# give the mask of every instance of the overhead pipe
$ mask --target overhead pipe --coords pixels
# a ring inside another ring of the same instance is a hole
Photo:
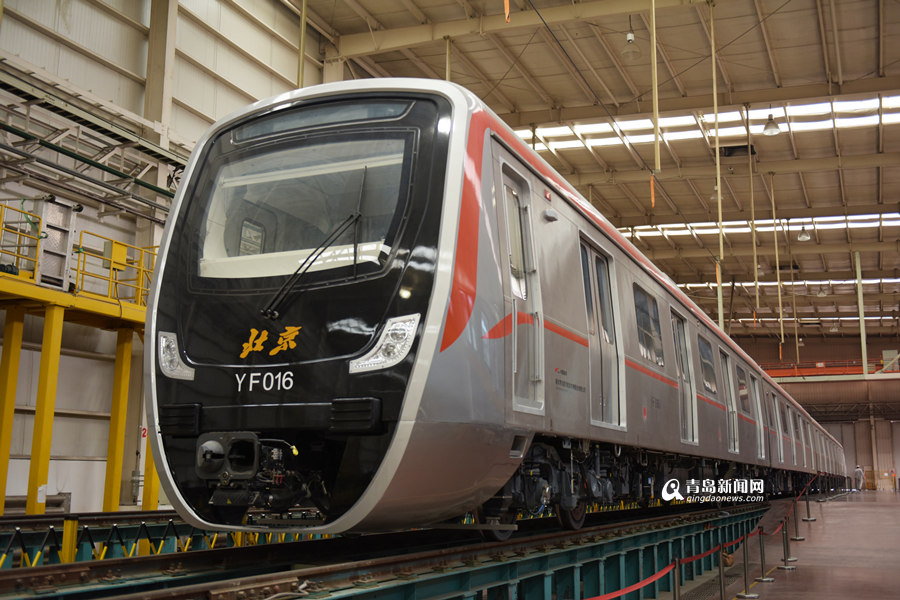
[[[751,135],[750,126],[749,104],[745,104],[745,108],[747,116],[747,144],[748,166],[749,190],[751,214],[751,233],[753,253],[754,289],[755,303],[754,322],[760,307],[759,294],[759,271],[757,247],[755,211],[754,182]]]
[[[651,46],[651,74],[652,96],[653,119],[654,131],[654,156],[655,160],[654,169],[654,173],[659,173],[661,169],[660,148],[659,113],[658,91],[657,52],[656,18],[655,9],[656,0],[651,0],[651,16],[650,20]]]
[[[449,36],[445,36],[446,45],[445,72],[445,81],[451,81],[451,39]]]
[[[54,143],[48,142],[34,135],[10,125],[0,122],[0,129],[6,131],[24,139],[37,142],[44,147],[84,163],[149,190],[168,198],[173,198],[175,193],[144,181],[124,172],[104,164]]]
[[[0,150],[29,159],[34,162],[51,168],[76,178],[113,192],[120,196],[126,196],[151,208],[168,212],[168,207],[125,191],[103,181],[85,175],[77,171],[63,167],[51,161],[47,160],[5,144],[0,143]],[[157,219],[151,215],[144,214],[134,209],[103,199],[96,198],[97,201],[131,213],[140,217],[156,221]],[[30,178],[37,176],[19,167],[0,160],[0,164],[6,169],[23,174]],[[87,196],[81,192],[76,193]],[[54,183],[61,186],[60,182]]]
[[[724,331],[724,313],[722,283],[722,262],[724,255],[724,237],[722,211],[721,175],[719,149],[719,126],[717,80],[715,32],[714,17],[714,4],[712,0],[708,0],[710,12],[710,34],[711,54],[713,97],[713,110],[715,117],[715,153],[716,187],[718,214],[719,242],[719,252],[716,261],[717,296],[718,323],[720,328]]]
[[[790,230],[788,225],[787,242],[788,246],[791,281],[791,291],[792,313],[794,327],[795,343],[795,365],[799,365],[800,361],[799,346],[799,320],[797,312],[796,295],[796,289],[793,265],[794,264],[792,250],[792,245],[790,237]]]
[[[780,270],[780,264],[778,246],[778,232],[775,203],[774,173],[770,173],[770,194],[773,223],[773,238],[775,254],[775,266],[778,295],[778,315],[780,335],[779,352],[779,359],[781,359],[781,346],[784,342],[783,308],[782,303],[782,288]]]

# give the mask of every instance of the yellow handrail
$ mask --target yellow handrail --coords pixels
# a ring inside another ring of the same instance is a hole
[[[39,254],[40,241],[42,237],[40,233],[41,218],[36,214],[4,204],[0,204],[0,259],[7,258],[13,260],[9,264],[15,267],[16,274],[33,280],[37,267],[37,258]]]
[[[156,258],[157,247],[142,248],[87,231],[81,231],[79,245],[75,252],[78,258],[75,277],[76,293],[120,301],[131,302],[140,306],[145,306]]]

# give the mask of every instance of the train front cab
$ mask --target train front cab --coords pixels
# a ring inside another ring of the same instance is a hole
[[[166,231],[148,313],[148,384],[150,421],[156,425],[154,448],[167,494],[194,523],[206,526],[241,526],[248,507],[266,510],[262,527],[332,524],[360,500],[381,465],[394,437],[420,343],[436,270],[438,238],[449,143],[450,103],[438,94],[403,90],[332,94],[326,89],[315,94],[293,93],[253,107],[220,123],[197,145]],[[296,516],[323,516],[298,525]]]

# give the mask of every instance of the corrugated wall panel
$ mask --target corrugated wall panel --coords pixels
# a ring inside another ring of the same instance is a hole
[[[71,81],[76,87],[88,91],[129,111],[140,114],[143,107],[143,79],[146,69],[147,42],[145,33],[124,21],[116,18],[87,2],[36,2],[28,0],[6,0],[2,35],[0,39],[0,48],[27,61],[52,74]],[[41,32],[22,19],[28,19],[132,74],[131,76],[121,73],[75,48],[71,48]],[[145,19],[143,10],[138,15],[133,7],[128,16]]]
[[[179,13],[176,40],[180,77],[188,77],[192,85],[175,84],[177,100],[196,113],[193,118],[181,113],[177,118],[180,123],[173,123],[180,135],[193,139],[197,139],[199,129],[196,117],[202,115],[216,120],[256,100],[274,95],[294,88],[297,71],[297,51],[289,36],[299,37],[299,23],[284,9],[267,2],[259,3],[247,2],[242,5],[259,23],[255,22],[228,2],[214,2],[210,0],[190,0],[182,3],[184,8]],[[203,72],[203,91],[197,90],[197,72]],[[240,40],[240,49],[232,47],[227,41]],[[177,127],[183,124],[191,130],[184,131]],[[284,35],[285,39],[279,39],[272,31]]]

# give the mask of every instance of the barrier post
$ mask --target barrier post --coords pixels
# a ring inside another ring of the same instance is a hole
[[[744,588],[742,592],[737,594],[736,597],[742,599],[755,599],[759,598],[759,594],[753,593],[750,592],[749,560],[748,552],[750,551],[748,549],[750,538],[748,533],[745,537],[743,544],[743,560],[744,582]]]
[[[765,535],[764,529],[760,527],[759,543],[760,549],[761,573],[760,577],[755,578],[755,581],[760,582],[769,583],[774,582],[774,578],[767,576],[767,572],[765,556],[765,541],[763,536]]]
[[[787,518],[782,524],[783,556],[784,565],[779,565],[778,568],[784,570],[793,570],[797,568],[793,565],[789,565],[788,563],[798,560],[795,558],[790,556],[790,552],[787,528]]]
[[[809,494],[807,491],[805,500],[806,506],[806,517],[802,519],[805,522],[811,522],[816,521],[817,518],[811,517],[810,510],[810,505]]]
[[[675,568],[673,570],[673,600],[680,600],[681,596],[680,590],[681,584],[681,568],[680,557],[675,556],[674,561]]]
[[[718,553],[718,576],[719,582],[720,600],[726,600],[725,589],[724,564],[723,561],[724,546],[720,543]]]
[[[793,541],[803,541],[806,539],[802,536],[800,536],[799,529],[799,520],[797,514],[797,503],[795,500],[793,503],[793,519],[795,535],[790,539]]]

